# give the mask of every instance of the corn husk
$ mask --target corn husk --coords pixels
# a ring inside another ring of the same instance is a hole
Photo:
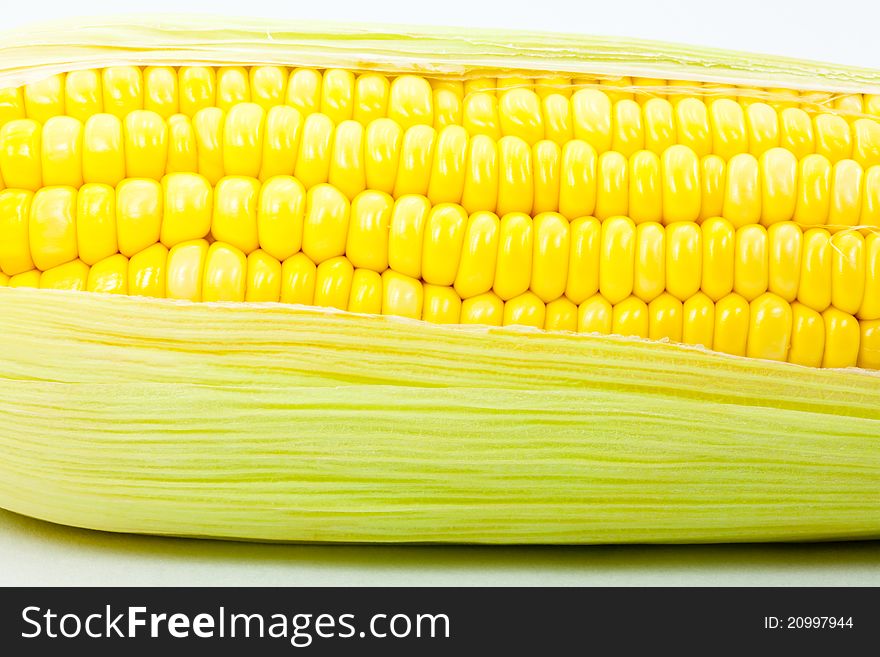
[[[721,355],[690,347],[607,336],[449,326],[277,304],[203,304],[69,292],[0,288],[0,507],[70,525],[114,531],[284,541],[537,543],[696,542],[880,538],[880,376],[863,370],[821,370]],[[48,27],[3,36],[0,52],[0,85],[17,84],[62,70],[126,63],[267,63],[332,66],[461,76],[515,71],[652,76],[844,92],[880,92],[880,72],[650,43],[558,35],[374,28],[355,26],[152,19],[137,27],[112,21]]]

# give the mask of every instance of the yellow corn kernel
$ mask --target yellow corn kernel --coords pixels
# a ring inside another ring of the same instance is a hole
[[[675,134],[677,134],[677,143],[688,148],[695,153],[697,157],[703,157],[713,152],[712,147],[712,140],[713,136],[709,126],[709,117],[706,105],[700,98],[687,97],[682,99],[675,104],[674,112],[675,116]]]
[[[595,212],[597,218],[602,219],[617,215],[628,215],[628,200],[630,184],[628,178],[628,163],[625,157],[616,151],[608,151],[600,155],[598,160],[597,183],[597,194]]]
[[[363,155],[364,128],[361,124],[353,120],[348,120],[340,123],[336,129],[328,177],[328,182],[341,191],[351,200],[365,189],[366,185]]]
[[[534,199],[534,176],[532,172],[532,151],[528,144],[518,137],[502,137],[498,144],[498,200],[496,212],[502,216],[510,212],[531,212]]]
[[[388,114],[388,107],[390,88],[390,83],[384,75],[373,73],[365,73],[358,76],[355,82],[352,119],[366,126],[374,120],[384,117]]]
[[[41,148],[41,125],[31,118],[8,121],[0,130],[0,173],[7,187],[33,191],[38,190],[42,185]]]
[[[41,155],[42,185],[47,186],[65,185],[77,188],[83,184],[82,169],[82,152],[83,126],[79,120],[65,116],[57,116],[47,120],[43,127],[41,139]]]
[[[15,189],[0,190],[0,269],[5,275],[14,276],[31,270],[35,267],[30,252],[29,225],[33,192]]]
[[[225,118],[225,113],[217,107],[208,107],[197,112],[193,118],[193,127],[196,139],[198,158],[198,173],[206,177],[213,186],[224,176],[223,139],[223,129]]]
[[[242,67],[224,66],[217,69],[217,81],[216,104],[219,109],[227,112],[235,105],[239,103],[248,103],[251,99],[249,75],[246,69]]]
[[[438,286],[426,284],[424,288],[423,312],[422,319],[429,322],[440,324],[458,324],[460,320],[462,300],[452,288],[444,286]]]
[[[617,78],[599,78],[599,84],[606,93],[612,102],[618,102],[621,100],[633,100],[633,93],[630,91],[613,91],[609,88],[632,88],[632,78],[628,76]]]
[[[584,141],[577,139],[566,143],[562,150],[561,177],[559,197],[559,212],[570,220],[583,216],[593,215],[596,206],[597,186],[597,162],[598,158],[595,150],[591,145]]]
[[[523,213],[509,213],[500,219],[499,247],[496,262],[493,290],[502,300],[507,301],[525,292],[530,287],[534,235],[532,219]]]
[[[736,232],[734,279],[734,291],[749,302],[767,291],[769,282],[769,252],[767,231],[763,226],[752,224],[739,228]]]
[[[667,340],[678,343],[682,342],[683,328],[683,305],[681,301],[670,294],[663,293],[648,304],[648,337],[652,340]]]
[[[862,304],[858,312],[858,317],[863,320],[871,320],[880,319],[880,233],[871,232],[865,239],[865,285]]]
[[[659,222],[662,217],[661,166],[660,157],[651,151],[643,150],[634,154],[629,161],[628,207],[629,215],[635,223],[639,224],[643,222]]]
[[[462,125],[470,136],[484,135],[496,141],[501,138],[500,119],[498,109],[498,102],[495,96],[486,92],[468,93],[463,100],[462,113]]]
[[[10,277],[8,283],[8,287],[13,288],[18,288],[22,287],[29,288],[39,288],[42,273],[38,270],[34,269],[29,271],[17,274]]]
[[[348,303],[348,310],[355,313],[376,314],[381,314],[383,289],[382,284],[382,278],[380,274],[372,270],[356,269],[353,275],[350,295]]]
[[[117,66],[103,69],[102,74],[103,107],[105,112],[113,115],[122,120],[132,111],[144,109],[143,73],[140,68],[132,66]]]
[[[702,220],[722,215],[726,188],[727,163],[717,155],[711,154],[703,157],[700,162],[701,176],[701,207],[699,217]]]
[[[858,222],[861,210],[863,170],[854,160],[845,159],[835,163],[832,169],[830,202],[827,223],[832,226],[855,226]]]
[[[631,219],[624,217],[612,217],[602,223],[601,232],[601,246],[599,264],[599,288],[601,293],[614,306],[632,294],[634,281],[634,268],[636,248],[636,228]]]
[[[261,186],[257,206],[257,233],[260,247],[269,255],[280,261],[284,261],[300,250],[302,243],[306,198],[306,192],[301,183],[291,176],[276,176],[268,180]]]
[[[865,241],[862,235],[856,231],[847,231],[834,234],[831,238],[832,264],[831,289],[831,304],[836,308],[850,314],[856,314],[861,307],[865,290],[866,276]]]
[[[209,247],[208,242],[202,239],[181,243],[176,245],[168,252],[165,265],[166,279],[166,294],[168,298],[195,301],[202,301],[203,275]]]
[[[455,280],[461,256],[465,231],[468,221],[467,215],[461,207],[453,204],[441,204],[434,207],[428,215],[425,227],[421,261],[422,278],[428,284],[451,286]]]
[[[427,195],[433,167],[435,144],[438,135],[430,126],[416,125],[405,131],[400,151],[400,160],[393,195],[399,197],[408,194]],[[445,130],[449,129],[455,126],[449,126]]]
[[[126,177],[126,165],[123,142],[123,128],[120,119],[110,114],[96,114],[88,119],[83,129],[82,162],[83,181],[87,183],[103,183],[114,187]]]
[[[732,224],[724,218],[716,217],[704,221],[701,227],[703,251],[702,262],[701,289],[710,299],[717,302],[733,290],[736,255],[736,232]]]
[[[529,326],[543,329],[546,317],[546,306],[534,293],[528,291],[504,302],[503,323],[506,326],[510,325]]]
[[[163,215],[163,201],[162,187],[158,181],[147,179],[126,179],[116,187],[117,240],[120,252],[129,257],[146,248],[159,240]]]
[[[825,310],[831,302],[832,254],[830,236],[827,230],[821,229],[809,229],[804,234],[798,300],[805,305],[819,312]]]
[[[676,222],[669,225],[666,229],[666,263],[665,268],[666,290],[683,302],[700,290],[701,284],[702,262],[702,236],[700,227],[692,222]]]
[[[364,170],[366,187],[390,194],[394,191],[395,181],[397,177],[398,167],[403,136],[403,132],[399,125],[390,119],[380,118],[373,121],[367,126],[364,137]]]
[[[747,153],[741,153],[732,157],[728,164],[728,168],[723,209],[723,216],[729,220],[737,228],[750,224],[758,223],[761,218],[762,208],[762,198],[761,181],[758,162],[755,157]]]
[[[565,295],[576,304],[581,304],[599,290],[599,265],[602,240],[601,225],[594,217],[581,217],[571,222],[570,227],[570,251],[568,265],[568,274]]]
[[[350,220],[350,203],[340,191],[328,184],[320,184],[309,190],[307,194],[302,244],[302,251],[317,265],[328,259],[345,254],[345,250]]]
[[[569,222],[560,214],[553,212],[546,212],[537,215],[533,221],[533,254],[531,272],[531,290],[543,301],[547,303],[561,296],[566,289],[568,256],[570,252],[570,233]]]
[[[63,115],[65,107],[64,90],[65,75],[59,74],[27,84],[24,88],[24,102],[27,118],[43,123],[53,116]]]
[[[715,305],[709,297],[701,292],[699,292],[683,303],[682,314],[682,342],[686,344],[701,345],[708,349],[713,349],[715,320]]]
[[[560,76],[547,76],[535,78],[535,91],[543,98],[553,95],[558,95],[565,99],[570,98],[572,92],[571,85],[571,81],[568,77]]]
[[[127,278],[129,295],[162,298],[166,297],[166,267],[169,251],[163,244],[157,243],[132,256],[128,262],[128,274]]]
[[[663,222],[667,224],[679,221],[695,221],[699,217],[701,204],[700,163],[694,151],[687,147],[680,145],[674,145],[664,151],[661,158],[661,166],[663,209]]]
[[[838,113],[845,115],[857,115],[862,113],[864,108],[862,94],[845,94],[836,96],[832,106]]]
[[[158,114],[161,118],[166,120],[179,111],[179,98],[177,73],[170,67],[145,67],[144,72],[144,109]]]
[[[711,103],[709,110],[713,148],[713,152],[728,161],[736,155],[748,152],[748,137],[744,113],[741,105],[732,100],[724,98],[720,98]]]
[[[354,266],[360,268],[371,269],[379,273],[388,268],[388,240],[391,217],[395,201],[387,194],[369,189],[358,195],[351,204],[351,215],[346,248],[346,255]]]
[[[84,123],[90,116],[103,112],[103,101],[101,85],[101,76],[99,70],[93,69],[73,71],[66,75],[64,92],[65,108],[63,113]]]
[[[354,89],[355,81],[353,73],[347,70],[339,69],[330,69],[324,72],[321,96],[320,111],[337,124],[345,120],[351,119],[353,114]]]
[[[833,164],[840,160],[850,158],[852,153],[852,144],[850,127],[846,120],[840,116],[827,113],[817,115],[814,119],[815,149],[817,154],[825,156]]]
[[[284,67],[276,66],[256,66],[251,68],[249,78],[251,93],[251,102],[258,104],[268,113],[272,107],[283,104],[285,100],[288,75],[287,71]]]
[[[419,279],[422,275],[422,248],[426,221],[431,208],[430,203],[426,197],[417,195],[406,195],[397,199],[393,208],[390,224],[388,253],[389,267],[409,277]]]
[[[459,125],[463,123],[462,106],[462,96],[451,90],[444,88],[434,88],[433,93],[434,119],[433,127],[437,130],[440,130],[448,125]]]
[[[791,336],[791,344],[788,356],[788,362],[811,367],[820,367],[822,363],[825,343],[825,329],[822,315],[808,306],[795,301],[791,306],[792,321]]]
[[[466,299],[462,303],[460,323],[465,324],[478,324],[494,326],[501,326],[503,321],[504,303],[499,297],[492,292],[487,293]]]
[[[247,274],[245,296],[245,301],[252,302],[279,302],[281,292],[281,263],[275,258],[259,248],[247,256],[246,268]]]
[[[853,149],[852,158],[864,169],[880,163],[880,124],[877,120],[864,118],[853,121]]]
[[[761,223],[767,226],[778,222],[790,220],[794,214],[797,198],[797,162],[794,156],[788,151],[782,148],[774,147],[764,152],[760,157],[759,167],[761,174]]]
[[[632,83],[635,88],[636,86],[635,99],[642,106],[651,99],[656,98],[665,98],[663,91],[667,85],[667,81],[662,79],[641,77],[632,77]]]
[[[303,117],[296,109],[283,105],[277,105],[269,109],[266,118],[262,151],[262,160],[259,172],[259,178],[263,182],[277,175],[285,175],[289,176],[293,174],[299,149],[303,126]]]
[[[611,149],[612,143],[612,104],[607,94],[596,89],[581,89],[573,94],[571,99],[574,131],[575,138],[586,142],[598,153],[602,153]]]
[[[554,331],[563,331],[576,332],[578,328],[578,307],[566,297],[560,297],[546,305],[545,322],[543,329]]]
[[[164,214],[160,232],[160,241],[169,248],[181,242],[199,239],[207,236],[211,229],[213,206],[213,191],[207,180],[201,175],[194,173],[171,173],[162,179],[163,195],[163,208]]]
[[[825,346],[822,364],[823,368],[838,368],[853,367],[857,364],[859,352],[860,330],[858,321],[851,315],[833,307],[829,307],[822,314],[825,327]]]
[[[446,203],[460,203],[464,187],[468,137],[467,132],[460,126],[449,126],[438,133],[436,146],[434,150],[427,195],[433,204]]]
[[[757,158],[770,149],[778,147],[779,143],[779,120],[776,110],[768,104],[761,102],[756,102],[748,105],[745,112],[746,126],[746,135],[749,146],[749,152]]]
[[[657,98],[652,98],[643,105],[645,141],[645,148],[650,151],[659,154],[676,143],[676,116],[675,111],[671,103],[665,99]]]
[[[860,321],[860,339],[858,361],[857,363],[859,367],[869,369],[880,369],[880,320]]]
[[[31,256],[36,267],[43,272],[77,258],[76,221],[76,190],[71,187],[44,187],[37,191],[31,202],[28,230]]]
[[[542,112],[544,119],[544,133],[545,139],[550,140],[560,145],[564,144],[574,138],[574,131],[571,105],[567,97],[557,92],[546,96],[542,100]]]
[[[880,117],[880,95],[876,94],[866,94],[864,97],[864,110],[866,114],[876,117]]]
[[[544,138],[545,134],[541,103],[539,96],[533,90],[522,88],[515,88],[501,95],[499,102],[499,120],[502,135],[518,137],[531,146]]]
[[[715,326],[713,344],[713,350],[735,355],[745,356],[747,347],[747,342],[750,320],[750,307],[748,301],[738,294],[730,294],[717,301],[715,309]]]
[[[82,291],[86,290],[89,267],[80,260],[77,259],[44,271],[40,277],[39,287],[45,289],[67,290],[74,291]]]
[[[648,304],[666,290],[666,231],[663,226],[656,222],[645,222],[637,226],[636,235],[636,247],[633,284],[633,293]]]
[[[647,338],[649,333],[649,314],[647,305],[640,299],[634,296],[630,296],[613,305],[611,332],[618,335]]]
[[[247,102],[240,102],[229,108],[224,123],[222,149],[224,171],[226,175],[235,175],[257,177],[261,169],[265,122],[265,110],[258,104]]]
[[[826,223],[830,205],[830,194],[832,174],[831,162],[823,155],[812,154],[807,156],[800,161],[798,176],[797,199],[793,219],[801,225],[821,225]]]
[[[168,147],[166,169],[166,173],[187,172],[198,172],[198,156],[195,132],[191,120],[185,114],[175,114],[168,119]]]
[[[0,128],[8,122],[13,120],[26,118],[26,114],[23,91],[23,87],[14,88],[8,87],[0,90]]]
[[[332,121],[324,114],[314,113],[307,116],[305,120],[294,172],[294,176],[299,179],[307,190],[317,185],[328,181],[332,154],[332,148],[335,128]]]
[[[768,265],[768,290],[788,302],[794,301],[797,296],[803,247],[803,234],[801,229],[797,224],[790,222],[772,224],[768,229],[769,260]]]
[[[422,283],[418,280],[389,269],[382,273],[383,290],[382,309],[382,314],[400,316],[415,319],[421,319],[424,295]]]
[[[132,178],[137,177],[159,179],[164,175],[167,161],[168,139],[168,125],[157,113],[145,110],[136,110],[129,113],[123,121],[124,148],[127,177]]]
[[[396,122],[405,130],[415,125],[421,125],[432,126],[434,122],[433,111],[433,95],[430,85],[426,79],[415,75],[402,75],[395,78],[391,85],[388,106],[388,117]]]
[[[211,233],[214,239],[224,242],[248,254],[259,247],[257,220],[257,209],[260,190],[259,181],[253,178],[238,176],[228,176],[220,180],[215,189],[211,223]]]
[[[122,255],[117,253],[101,260],[93,265],[88,272],[86,290],[92,292],[127,295],[128,291],[128,281],[129,259]]]
[[[610,334],[612,331],[612,324],[613,310],[611,305],[601,294],[597,294],[590,297],[581,303],[578,308],[578,332],[587,333]]]
[[[90,266],[118,252],[116,218],[116,192],[114,188],[100,183],[87,183],[79,189],[77,195],[76,228],[77,250],[80,259]]]
[[[280,302],[289,304],[312,305],[314,300],[316,285],[316,277],[317,269],[315,264],[303,253],[299,252],[283,261],[281,272],[281,289]]]
[[[325,261],[317,266],[316,275],[314,305],[325,307],[334,307],[346,311],[351,289],[354,270],[350,261],[342,255]]]
[[[791,338],[793,317],[791,308],[785,300],[768,291],[752,301],[750,305],[750,323],[747,341],[746,356],[753,358],[760,358],[770,360],[787,361]]]
[[[178,72],[179,96],[180,112],[192,119],[199,111],[216,105],[216,74],[213,68],[197,66],[181,67]]]
[[[780,147],[787,149],[799,160],[813,153],[815,149],[815,142],[812,121],[806,112],[798,108],[785,108],[780,114]]]
[[[558,209],[559,203],[561,148],[557,143],[547,140],[541,140],[532,147],[532,155],[534,188],[532,212],[538,214]],[[468,181],[466,178],[463,200],[467,197],[468,187]],[[491,193],[486,193],[487,201],[494,204]]]
[[[613,108],[613,118],[612,149],[627,158],[645,147],[645,138],[641,106],[633,100],[624,99],[616,102]]]
[[[313,113],[320,111],[323,82],[323,77],[321,72],[308,68],[296,68],[291,71],[287,86],[286,99],[286,104],[296,109],[305,117]]]
[[[481,210],[495,211],[497,203],[499,176],[498,154],[496,142],[483,135],[477,135],[470,140],[465,168],[464,184],[461,202],[465,209],[472,213]]]
[[[454,283],[455,290],[464,300],[491,291],[494,281],[500,229],[500,219],[492,212],[476,212],[469,217],[463,240],[460,260]]]
[[[205,258],[205,271],[202,283],[202,301],[244,301],[244,297],[247,286],[247,256],[233,246],[222,242],[214,242],[210,247]]]
[[[880,165],[874,165],[865,171],[863,190],[863,196],[861,202],[861,212],[858,224],[864,226],[880,226]]]

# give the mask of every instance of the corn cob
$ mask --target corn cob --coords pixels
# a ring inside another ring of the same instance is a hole
[[[328,323],[351,321],[352,330],[398,332],[426,348],[403,324],[370,324],[379,314],[427,322],[425,335],[444,340],[449,358],[476,357],[468,340],[474,327],[526,326],[549,334],[481,333],[502,353],[508,337],[565,354],[568,380],[589,387],[619,386],[635,395],[658,393],[653,384],[638,384],[621,373],[624,365],[658,357],[670,370],[702,367],[706,376],[741,376],[757,387],[765,371],[809,381],[761,404],[795,412],[790,430],[806,434],[814,412],[791,401],[838,380],[836,392],[824,391],[861,437],[880,419],[869,402],[880,390],[868,371],[825,377],[813,370],[772,369],[769,360],[816,368],[880,369],[880,102],[874,78],[849,88],[835,77],[832,92],[790,83],[775,69],[764,79],[693,80],[634,65],[639,75],[610,74],[581,51],[588,67],[480,68],[460,73],[425,67],[317,65],[289,42],[284,56],[237,61],[149,56],[42,73],[0,91],[0,287],[42,289],[9,293],[7,321],[35,322],[33,303],[46,293],[59,310],[81,296],[42,290],[95,292],[141,298],[75,301],[107,313],[116,304],[134,320],[148,322],[149,307],[191,318],[204,328],[205,312],[282,316],[321,341],[309,313]],[[296,340],[299,352],[323,353],[340,371],[313,364],[326,382],[373,380],[338,363],[332,351]],[[574,530],[554,534],[557,540],[626,540],[626,534]],[[546,384],[551,404],[578,404],[567,384]],[[697,389],[669,383],[665,394],[681,411]],[[184,386],[227,386],[223,381],[196,377],[182,384],[181,397],[212,405]],[[704,534],[688,525],[679,540],[732,539],[721,527]],[[576,363],[578,347],[613,373],[583,371]],[[150,381],[162,356],[132,356]],[[149,299],[222,302],[209,311]],[[0,358],[37,365],[38,347]],[[383,537],[360,529],[337,535],[325,527],[315,537]],[[311,381],[283,370],[273,389]],[[730,388],[707,398],[753,404]],[[408,352],[388,364],[400,377],[402,364],[419,369]],[[443,535],[405,527],[399,536],[444,539]],[[488,540],[530,540],[528,533],[507,530]],[[47,328],[60,343],[71,340],[64,323]],[[799,537],[842,535],[826,523],[818,533],[800,530]],[[303,306],[313,310],[273,310],[254,301]],[[747,539],[786,536],[766,529],[741,535]],[[69,385],[100,385],[78,370]],[[631,540],[677,540],[661,531]],[[451,533],[445,539],[480,540],[480,535]],[[503,366],[492,356],[487,367],[496,377]],[[651,404],[671,432],[676,422]],[[415,377],[413,385],[431,387],[440,381]],[[134,340],[142,346],[157,338],[148,331]],[[606,409],[618,408],[619,399],[601,397]],[[718,352],[699,356],[683,344]],[[347,311],[344,320],[317,308]],[[353,349],[343,338],[332,349]],[[484,396],[496,384],[486,375]],[[362,399],[375,399],[368,383]],[[207,533],[231,535],[214,525]]]

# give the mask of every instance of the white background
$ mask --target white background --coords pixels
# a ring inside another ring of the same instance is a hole
[[[348,585],[457,584],[580,585],[599,584],[880,585],[880,542],[823,545],[503,548],[445,547],[290,546],[201,541],[104,534],[51,525],[0,511],[0,585],[103,584],[113,585],[150,584]],[[134,11],[202,13],[287,18],[550,30],[666,40],[880,68],[880,3],[876,0],[727,0],[723,3],[706,0],[665,1],[661,0],[433,0],[314,0],[309,2],[277,0],[146,0],[137,4],[116,0],[70,0],[62,2],[3,1],[0,28],[15,29],[42,19],[119,14]]]

